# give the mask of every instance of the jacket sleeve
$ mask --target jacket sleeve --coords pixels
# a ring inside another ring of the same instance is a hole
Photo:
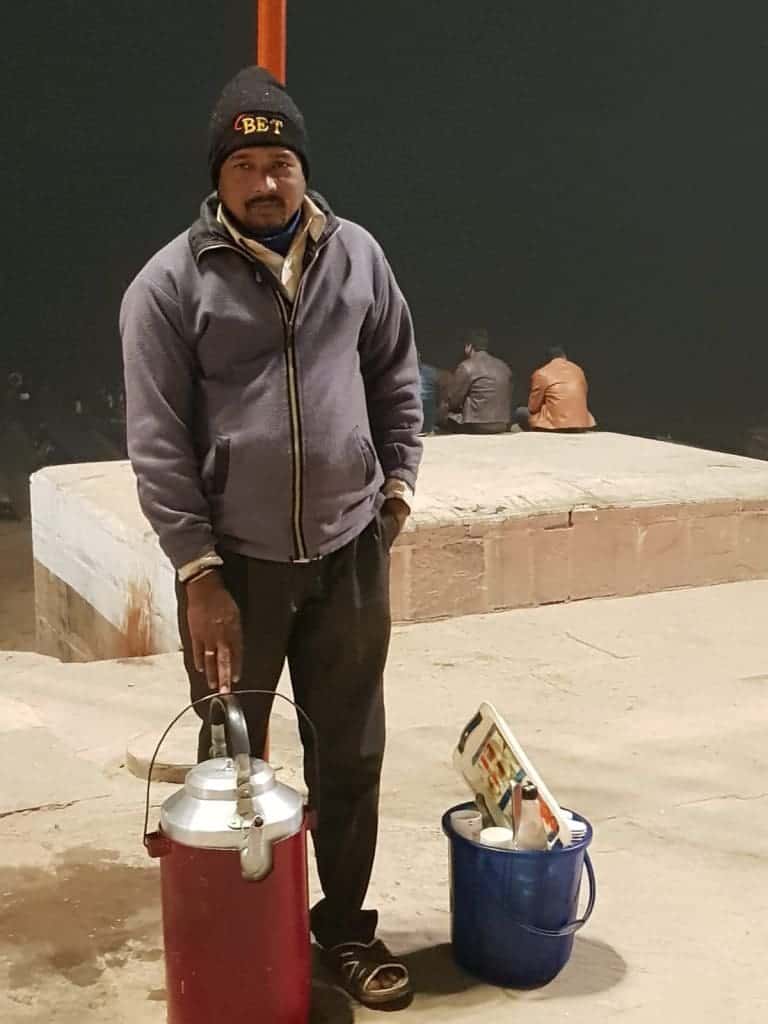
[[[467,367],[461,362],[454,372],[451,387],[446,400],[449,411],[458,413],[462,412],[465,400],[469,392],[472,382],[472,377]]]
[[[374,444],[386,478],[400,479],[414,489],[422,452],[422,445],[419,435],[423,422],[418,363],[412,320],[405,300],[384,257],[380,255],[374,267],[374,281],[375,297],[362,328],[359,341],[360,366],[365,386],[368,412]]]
[[[191,431],[195,392],[196,360],[193,351],[183,336],[179,306],[175,299],[147,282],[137,279],[126,292],[120,312],[120,324],[124,362],[128,453],[137,479],[139,500],[142,510],[158,536],[161,547],[176,569],[214,549],[214,541],[208,503],[204,494]]]
[[[546,381],[538,370],[532,375],[530,392],[528,402],[528,409],[531,414],[537,413],[541,410],[544,400],[546,389]]]

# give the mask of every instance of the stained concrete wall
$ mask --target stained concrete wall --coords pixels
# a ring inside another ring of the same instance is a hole
[[[428,438],[413,517],[392,551],[391,586],[394,620],[408,622],[596,597],[631,595],[679,587],[768,577],[768,463],[620,435],[596,434],[576,437],[527,435]],[[163,652],[178,649],[172,572],[137,504],[134,479],[127,462],[51,467],[32,477],[32,497],[38,648],[68,661]]]

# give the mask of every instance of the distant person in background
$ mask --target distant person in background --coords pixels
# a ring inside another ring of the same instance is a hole
[[[13,400],[24,402],[30,401],[31,395],[29,391],[26,387],[22,373],[13,370],[8,376],[8,393]]]
[[[430,434],[434,432],[439,404],[440,378],[440,372],[438,368],[423,361],[419,355],[419,367],[420,387],[423,410],[423,421],[422,434]]]
[[[509,432],[512,414],[512,395],[513,383],[512,372],[505,362],[490,354],[488,332],[483,328],[475,328],[466,332],[463,339],[464,358],[454,372],[452,384],[441,407],[438,425],[444,432],[459,433],[492,434]]]
[[[546,353],[547,363],[535,371],[532,377],[528,406],[517,409],[515,417],[517,423],[523,430],[565,432],[583,432],[595,429],[597,423],[587,407],[588,384],[584,373],[580,366],[569,360],[563,347],[556,346],[548,349]]]

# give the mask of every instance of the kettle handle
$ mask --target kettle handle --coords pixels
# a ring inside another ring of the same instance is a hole
[[[250,756],[250,742],[246,720],[239,701],[234,693],[214,695],[210,702],[210,727],[223,726],[225,732],[227,752],[230,757],[235,759],[240,755]]]
[[[283,694],[261,689],[247,689],[238,691],[239,694],[256,694],[273,698],[279,698],[292,706],[301,720],[306,724],[312,738],[312,755],[309,768],[310,776],[309,794],[306,811],[312,829],[316,824],[316,813],[313,803],[319,788],[320,770],[319,748],[317,730],[311,719],[298,704]],[[232,694],[226,695],[213,693],[193,701],[181,710],[168,725],[162,734],[154,751],[148,768],[143,835],[143,844],[149,849],[152,837],[148,830],[150,811],[151,786],[155,761],[162,745],[168,734],[177,722],[191,709],[209,702],[222,702],[226,708],[224,723],[231,721],[230,713]],[[250,746],[246,739],[244,750],[249,754],[247,759],[240,751],[235,757],[240,775],[240,766],[249,763]],[[235,697],[234,714],[242,713],[239,703]],[[227,742],[235,742],[239,745],[242,738],[242,734],[234,741],[230,732]],[[247,739],[247,727],[244,722],[245,735]],[[233,731],[237,735],[238,724]]]

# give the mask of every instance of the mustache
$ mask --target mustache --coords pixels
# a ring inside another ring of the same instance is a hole
[[[282,208],[284,205],[282,200],[278,197],[257,197],[259,196],[248,199],[245,203],[245,207],[249,210],[253,208],[264,207],[278,207]]]

